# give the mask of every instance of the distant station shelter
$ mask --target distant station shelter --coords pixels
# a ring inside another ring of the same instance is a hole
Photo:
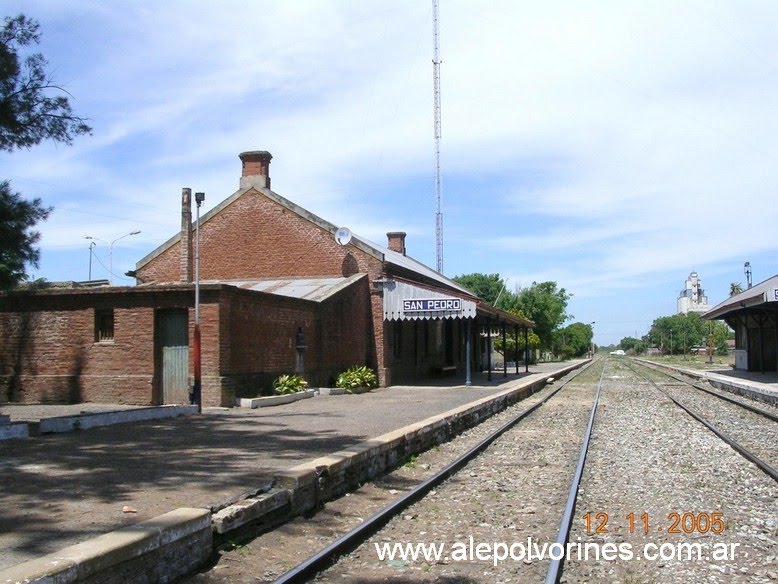
[[[299,373],[314,387],[331,385],[338,374],[353,365],[367,365],[376,371],[381,385],[410,384],[445,375],[454,376],[466,385],[473,373],[492,370],[492,351],[482,350],[499,339],[511,347],[499,373],[507,375],[507,362],[515,362],[515,373],[533,322],[491,307],[461,285],[406,255],[405,232],[389,232],[386,248],[320,218],[270,190],[269,166],[272,156],[266,150],[241,153],[242,170],[238,190],[204,214],[199,221],[199,263],[196,258],[196,222],[192,221],[194,202],[191,189],[182,189],[181,230],[135,265],[136,286],[114,286],[94,282],[18,290],[0,297],[0,388],[6,401],[63,402],[97,401],[155,405],[186,402],[192,385],[194,364],[195,268],[199,265],[203,406],[233,406],[236,397],[255,397],[282,374]]]
[[[724,301],[703,315],[707,319],[724,320],[735,332],[735,369],[759,372],[773,372],[778,370],[778,274]]]

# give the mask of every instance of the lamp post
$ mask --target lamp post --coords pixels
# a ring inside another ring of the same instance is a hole
[[[82,236],[86,239],[96,241],[100,241],[109,245],[109,282],[112,286],[113,271],[112,264],[112,253],[113,245],[118,241],[126,237],[136,235],[141,233],[140,229],[131,232],[117,238],[109,242],[109,241],[97,237],[89,236]],[[91,278],[91,245],[90,247],[90,280]]]
[[[89,259],[88,280],[91,281],[92,279],[92,259],[93,249],[96,245],[95,241],[90,241],[89,248]]]
[[[194,336],[194,380],[192,400],[193,404],[197,406],[198,413],[202,413],[201,382],[201,345],[200,322],[200,273],[199,269],[200,263],[200,208],[205,199],[205,193],[201,192],[195,193],[196,211],[195,266],[195,313]]]
[[[591,357],[594,357],[595,350],[594,349],[593,332],[593,326],[595,323],[595,321],[593,321],[588,325],[592,330],[592,336],[590,354],[591,352]]]

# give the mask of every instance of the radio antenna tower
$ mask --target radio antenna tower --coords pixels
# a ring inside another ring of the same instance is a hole
[[[443,273],[443,245],[442,238],[443,218],[441,208],[441,181],[440,158],[441,120],[440,87],[440,66],[441,62],[439,56],[439,33],[438,0],[432,0],[433,18],[433,61],[434,109],[435,162],[436,230],[436,268],[439,273]]]

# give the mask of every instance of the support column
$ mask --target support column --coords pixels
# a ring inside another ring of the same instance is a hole
[[[524,327],[525,353],[525,372],[528,373],[528,363],[529,359],[528,346],[528,329],[526,325]]]
[[[488,370],[487,379],[488,381],[492,381],[492,357],[491,334],[491,318],[488,317],[486,327],[487,325],[487,372]]]
[[[759,327],[759,344],[760,366],[760,371],[763,375],[765,372],[765,364],[764,341],[764,320],[760,314],[758,319]]]
[[[471,378],[471,327],[472,319],[466,319],[466,337],[465,348],[466,378],[465,383],[466,387],[470,387],[472,385]]]
[[[514,324],[514,345],[515,347],[514,356],[516,375],[519,375],[519,356],[518,333],[518,326]]]
[[[503,345],[503,377],[507,379],[507,356],[506,331],[506,327],[503,322],[501,329]]]

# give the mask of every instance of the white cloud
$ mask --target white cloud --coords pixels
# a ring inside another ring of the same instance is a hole
[[[503,2],[474,4],[458,0],[441,5],[444,203],[447,272],[499,271],[516,281],[555,279],[580,297],[607,304],[616,290],[649,289],[676,280],[681,284],[692,265],[708,266],[711,274],[727,273],[721,263],[774,250],[778,112],[775,108],[778,6],[770,2]],[[75,97],[76,110],[93,118],[94,137],[77,139],[72,148],[44,145],[0,158],[0,172],[27,194],[38,194],[60,209],[42,228],[44,251],[76,246],[87,229],[106,239],[139,227],[144,233],[137,238],[151,249],[177,230],[180,187],[207,191],[206,209],[237,188],[240,150],[267,149],[273,153],[273,188],[328,220],[357,227],[357,232],[382,244],[386,230],[407,230],[412,254],[425,260],[433,254],[431,16],[429,3],[411,1],[362,3],[303,0],[296,2],[79,2],[12,2],[6,11],[25,11],[42,21],[43,51]]]

